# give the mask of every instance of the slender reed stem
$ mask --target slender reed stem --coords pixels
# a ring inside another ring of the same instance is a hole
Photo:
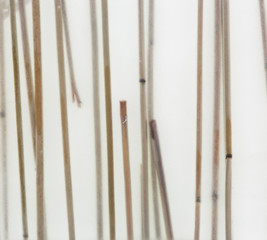
[[[61,0],[62,12],[63,22],[65,37],[67,54],[69,67],[71,84],[73,102],[76,101],[78,106],[80,107],[82,102],[81,102],[75,78],[73,63],[73,59],[72,55],[70,38],[69,29],[68,17],[67,13],[65,0]]]
[[[91,26],[92,50],[92,59],[93,81],[93,95],[94,111],[95,147],[96,169],[96,178],[97,200],[96,198],[97,204],[97,229],[98,239],[103,239],[103,212],[102,181],[103,170],[102,169],[102,155],[101,132],[101,124],[100,107],[99,84],[99,54],[98,33],[97,29],[98,25],[97,23],[96,0],[90,0],[90,4]]]
[[[231,223],[232,219],[231,212],[231,199],[232,165],[232,138],[231,115],[231,87],[230,64],[230,40],[229,17],[229,0],[222,0],[222,22],[223,56],[223,63],[224,91],[225,97],[224,95],[225,105],[225,115],[226,137],[225,139],[226,143],[226,185],[225,206],[225,210],[226,232],[226,240],[232,240],[232,229]]]
[[[1,170],[2,176],[2,197],[3,205],[2,209],[3,213],[3,235],[4,239],[8,239],[8,176],[7,155],[7,133],[6,104],[6,97],[5,80],[6,82],[5,75],[5,66],[4,55],[5,57],[4,51],[5,47],[4,46],[4,10],[5,6],[3,1],[0,1],[0,110],[1,132],[1,166],[2,172]]]
[[[20,16],[21,29],[22,37],[23,51],[24,59],[24,63],[26,78],[27,88],[28,98],[29,110],[31,125],[32,138],[34,157],[36,163],[36,148],[35,127],[35,110],[33,83],[32,69],[30,55],[29,41],[28,34],[26,15],[25,8],[25,1],[23,0],[18,0]]]
[[[266,81],[266,91],[267,89],[267,40],[266,23],[265,5],[265,0],[259,0],[260,12],[261,21],[262,37],[263,46],[264,60],[264,65]]]
[[[127,105],[126,101],[122,101],[121,100],[120,105],[121,124],[122,134],[123,156],[124,166],[124,170],[125,190],[126,206],[127,226],[128,240],[133,240],[133,225],[132,212],[132,208],[131,179],[130,165],[129,158],[129,152],[128,131],[128,126],[127,121],[128,123],[127,109]]]
[[[150,122],[154,117],[154,11],[155,13],[154,7],[155,3],[154,0],[150,0],[149,3],[149,34],[148,38],[149,42],[148,47],[148,73],[147,77],[148,81],[148,121]],[[161,238],[161,230],[160,225],[158,192],[157,179],[156,174],[156,170],[153,164],[154,159],[156,158],[150,138],[148,139],[150,154],[150,166],[152,181],[152,192],[153,196],[154,214],[155,226],[156,234],[156,238],[159,239]],[[144,168],[144,177],[145,179],[145,174],[149,174],[145,170],[145,165]],[[149,224],[149,215],[146,218],[148,226]],[[149,236],[149,227],[148,230],[148,238]],[[149,203],[146,207],[149,208]],[[144,194],[148,194],[148,190],[147,192]],[[146,189],[143,190],[146,191]],[[148,200],[148,195],[147,198]]]
[[[145,239],[145,233],[144,218],[144,202],[143,204],[144,199],[143,182],[143,165],[141,162],[140,167],[140,181],[141,197],[141,222],[140,220],[141,224],[142,238],[140,239]]]
[[[220,90],[221,70],[221,0],[215,0],[215,50],[214,48],[215,54],[214,87],[214,115],[213,138],[213,172],[212,195],[213,202],[212,211],[212,240],[216,240],[218,236],[217,237],[218,219],[218,189],[219,167],[219,159],[220,125],[220,96],[221,88]]]
[[[23,237],[27,239],[28,237],[28,224],[27,215],[26,192],[25,180],[24,161],[24,155],[23,132],[22,120],[21,103],[20,83],[19,62],[18,52],[17,33],[16,19],[15,4],[15,0],[10,0],[10,18],[11,24],[12,46],[13,61],[14,79],[15,98],[16,112],[17,135],[18,152],[19,164],[20,179],[21,197],[22,216],[23,232]]]
[[[157,156],[155,160],[154,158],[154,163],[157,173],[160,189],[162,205],[164,218],[166,231],[167,237],[169,239],[173,239],[173,234],[171,220],[169,205],[167,193],[167,189],[165,180],[165,176],[163,166],[159,139],[156,121],[152,120],[150,123],[152,138],[154,140],[154,144]]]
[[[67,209],[68,214],[69,236],[69,240],[75,240],[75,226],[74,219],[73,204],[72,183],[71,176],[70,153],[69,143],[68,122],[67,106],[66,93],[65,70],[64,65],[64,57],[63,40],[62,17],[61,0],[55,0],[55,5],[56,27],[57,45],[58,59],[59,81],[60,93],[61,115],[62,134],[63,142],[64,158],[65,180],[66,193]]]
[[[201,194],[201,176],[202,154],[202,52],[203,30],[203,0],[199,0],[198,5],[198,39],[197,62],[197,118],[196,141],[196,188],[195,211],[195,233],[194,238],[195,240],[199,240],[200,230],[200,216]]]
[[[109,37],[109,32],[108,9],[108,0],[102,0],[102,18],[103,40],[103,50],[104,58],[105,80],[105,89],[106,111],[106,120],[107,142],[108,166],[108,178],[109,200],[109,205],[110,235],[110,239],[113,240],[116,238],[115,210],[114,189],[114,174],[113,151],[113,139],[112,116],[112,110],[111,87],[110,61]]]

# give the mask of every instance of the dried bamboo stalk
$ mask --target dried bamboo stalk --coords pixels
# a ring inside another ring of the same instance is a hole
[[[30,55],[30,51],[28,33],[27,22],[26,17],[25,6],[25,2],[24,0],[20,0],[18,1],[20,16],[21,29],[22,37],[23,51],[24,59],[24,63],[26,78],[27,90],[28,98],[29,110],[31,126],[32,140],[33,146],[33,150],[35,162],[36,165],[36,147],[35,126],[35,106],[34,97],[32,69]]]
[[[141,224],[142,238],[140,239],[145,239],[145,233],[144,218],[144,202],[143,204],[144,199],[143,182],[143,165],[141,162],[140,167],[140,183],[141,195],[140,193],[141,197],[141,222],[140,220]]]
[[[101,124],[100,107],[99,84],[99,54],[98,33],[97,29],[98,25],[97,23],[96,0],[90,0],[91,29],[92,47],[92,59],[93,81],[93,92],[94,114],[94,123],[95,147],[96,169],[96,178],[97,200],[96,198],[97,204],[97,229],[98,239],[103,239],[103,212],[102,181],[103,170],[102,169],[102,155],[101,132]]]
[[[18,52],[17,33],[16,19],[15,4],[15,0],[10,0],[10,20],[11,24],[12,46],[13,61],[14,81],[15,96],[16,114],[17,136],[19,167],[20,178],[21,198],[22,216],[23,234],[23,238],[28,239],[28,223],[27,214],[26,191],[25,181],[24,160],[24,155],[23,132],[22,120],[21,103],[20,83],[19,62]]]
[[[265,75],[266,81],[266,90],[267,88],[267,39],[266,24],[266,20],[265,5],[265,1],[263,0],[259,0],[260,12],[261,21],[262,39],[263,44],[264,62]]]
[[[78,106],[80,107],[82,103],[79,94],[75,78],[74,70],[72,53],[71,46],[69,30],[68,16],[67,13],[65,0],[61,0],[62,12],[63,23],[65,36],[65,40],[67,53],[68,61],[70,76],[71,83],[72,97],[73,102],[75,102],[76,101]]]
[[[109,200],[109,212],[110,234],[110,239],[115,240],[116,236],[115,211],[114,188],[114,174],[113,151],[113,139],[112,116],[112,109],[111,88],[111,84],[110,61],[109,38],[109,32],[108,9],[108,0],[102,0],[102,19],[103,41],[103,46],[105,77],[105,86],[106,120],[107,142],[108,166],[108,178]]]
[[[173,234],[171,220],[169,205],[168,199],[167,190],[165,179],[165,176],[163,167],[162,158],[158,133],[156,121],[152,120],[150,123],[152,138],[154,140],[154,144],[157,156],[154,160],[154,165],[156,169],[160,188],[161,197],[163,212],[164,219],[166,231],[167,238],[169,239],[173,239]]]
[[[127,121],[128,123],[127,109],[127,105],[126,101],[121,101],[120,104],[121,125],[122,133],[123,157],[124,167],[125,192],[126,206],[127,226],[127,235],[129,240],[133,240],[133,228],[132,209],[132,204],[131,183],[131,174],[130,170],[129,153],[128,131],[128,126]]]
[[[147,75],[148,83],[148,122],[154,119],[154,12],[155,12],[154,8],[155,2],[154,0],[150,0],[149,3],[149,31],[148,42],[149,40],[148,49],[148,71]],[[161,238],[161,230],[159,212],[158,187],[157,183],[156,170],[153,164],[154,159],[156,158],[151,141],[151,138],[148,138],[149,147],[150,153],[150,166],[152,182],[153,205],[154,207],[154,215],[156,235],[156,238],[159,239]],[[149,214],[146,218],[147,223],[149,226]],[[145,179],[145,174],[149,174],[145,170],[145,165],[144,168],[144,177]],[[149,238],[149,227],[147,233]],[[147,208],[149,208],[149,204],[147,203]],[[148,190],[147,192],[144,194],[148,194]],[[147,197],[149,203],[149,199],[147,195]],[[143,190],[146,191],[146,189]],[[150,132],[150,127],[149,130]]]
[[[226,240],[232,240],[232,228],[231,223],[232,219],[231,206],[232,168],[232,138],[231,115],[231,87],[230,64],[230,40],[229,17],[229,0],[222,0],[222,33],[223,45],[222,43],[223,49],[223,66],[224,88],[225,111],[225,115],[226,139],[225,137],[226,145],[226,185],[225,206],[225,210],[226,232]]]
[[[198,5],[198,39],[197,62],[197,118],[196,141],[196,188],[195,211],[195,233],[194,238],[195,240],[199,240],[200,230],[200,216],[201,194],[201,177],[202,155],[202,52],[203,30],[203,0],[199,0]]]
[[[213,143],[213,172],[212,195],[213,202],[212,211],[212,239],[215,240],[217,239],[218,219],[218,189],[219,167],[219,153],[220,131],[220,96],[221,88],[220,90],[221,70],[221,0],[215,0],[215,47],[214,51],[215,51],[214,87],[214,110]]]
[[[62,19],[62,15],[61,0],[55,0],[55,5],[56,27],[57,45],[58,59],[59,81],[60,94],[61,114],[62,135],[63,141],[64,160],[65,180],[66,193],[67,209],[68,217],[69,235],[69,239],[74,240],[75,238],[75,228],[73,206],[73,202],[72,183],[71,176],[70,153],[69,141],[68,124],[68,117],[67,108],[66,89],[65,74],[64,59],[63,36]]]
[[[8,222],[8,175],[7,154],[7,134],[6,103],[6,97],[5,80],[6,82],[5,75],[5,62],[4,55],[5,57],[4,51],[5,47],[4,46],[4,11],[5,7],[3,1],[0,1],[0,108],[1,130],[1,158],[2,190],[2,197],[3,205],[2,209],[3,213],[3,235],[4,239],[8,239],[8,227],[9,229]]]

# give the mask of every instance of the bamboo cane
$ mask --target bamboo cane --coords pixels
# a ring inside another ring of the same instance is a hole
[[[6,104],[6,100],[5,77],[5,73],[4,48],[5,50],[4,43],[4,10],[5,6],[3,1],[0,1],[0,108],[1,130],[1,164],[2,172],[1,170],[2,176],[2,189],[3,209],[2,207],[3,215],[3,235],[4,239],[8,239],[8,176],[7,171],[8,173],[7,158],[7,133]]]
[[[196,141],[196,197],[195,202],[196,200],[195,207],[195,233],[194,238],[195,240],[199,240],[200,230],[200,216],[201,194],[201,176],[202,154],[202,51],[203,29],[203,0],[199,0],[198,5],[198,39],[197,62],[197,118]]]
[[[225,139],[226,143],[226,185],[225,206],[225,210],[226,232],[226,240],[232,240],[232,229],[231,223],[232,219],[231,210],[231,200],[232,166],[232,138],[231,115],[231,87],[230,64],[230,41],[229,18],[229,0],[222,0],[222,19],[223,19],[222,23],[223,55],[223,65],[224,89],[225,97],[224,95],[225,105],[225,115],[226,137]]]
[[[101,132],[101,125],[100,107],[99,84],[99,50],[97,25],[96,0],[90,0],[91,27],[92,49],[92,59],[93,81],[93,95],[94,111],[95,147],[96,169],[96,178],[97,200],[96,198],[97,204],[97,229],[98,239],[103,239],[103,214],[102,179],[103,172],[102,167],[102,155]]]
[[[143,204],[144,199],[143,182],[143,165],[141,162],[140,167],[140,183],[141,195],[140,193],[141,197],[141,222],[140,220],[141,224],[142,238],[140,239],[145,239],[145,233],[144,218],[144,202]]]
[[[62,17],[61,0],[55,0],[55,5],[56,27],[57,45],[58,59],[59,79],[60,93],[61,115],[62,134],[63,142],[64,159],[65,179],[66,194],[67,208],[68,217],[69,235],[69,240],[75,240],[75,228],[74,219],[73,204],[72,183],[71,176],[70,153],[69,143],[68,122],[67,106],[66,93],[65,70],[64,65],[64,57],[63,40]]]
[[[265,77],[266,79],[266,91],[267,89],[267,40],[266,23],[265,5],[265,4],[264,0],[259,0],[260,12],[261,21],[262,39],[263,46],[264,60]]]
[[[220,95],[221,65],[221,0],[215,0],[215,50],[214,48],[215,54],[214,87],[214,115],[213,138],[213,172],[212,195],[213,202],[212,211],[212,239],[215,240],[217,239],[218,217],[218,189],[219,167],[219,153],[220,131]]]
[[[148,121],[150,122],[154,117],[154,14],[155,10],[154,8],[155,4],[154,0],[150,0],[149,3],[149,34],[148,38],[149,42],[148,47],[148,73],[147,77],[148,81]],[[157,182],[156,171],[153,164],[154,159],[156,158],[150,138],[148,139],[150,154],[150,162],[151,166],[150,166],[152,181],[152,192],[153,196],[154,214],[155,226],[156,234],[156,238],[161,239],[161,233],[159,213],[159,206]],[[145,176],[147,173],[144,165],[143,175],[144,174],[144,181],[149,178]],[[149,212],[147,212],[147,216],[145,216],[147,224],[149,225]],[[149,236],[149,227],[147,230],[148,238]],[[147,192],[144,188],[145,194],[149,195],[148,194],[148,190]],[[149,202],[148,196],[144,198]],[[147,207],[149,210],[149,205],[147,202]],[[150,132],[150,127],[149,130]]]
[[[169,239],[173,239],[173,234],[171,220],[169,205],[167,193],[167,189],[165,180],[165,176],[163,166],[159,139],[157,127],[156,122],[155,120],[151,120],[150,123],[152,138],[154,140],[154,144],[157,156],[154,160],[154,165],[156,169],[160,188],[162,206],[163,210],[164,219],[167,237]]]
[[[27,88],[28,98],[29,110],[31,125],[32,138],[33,148],[35,163],[36,165],[36,148],[35,127],[35,110],[33,83],[32,69],[30,56],[30,52],[28,34],[27,23],[26,19],[25,6],[25,1],[23,0],[18,0],[20,16],[21,29],[22,37],[23,51],[24,59],[24,63],[26,78]]]
[[[15,98],[16,112],[17,135],[19,166],[20,179],[21,197],[22,216],[23,234],[23,238],[28,239],[28,223],[27,214],[26,191],[25,180],[24,161],[24,157],[23,134],[22,118],[21,107],[21,101],[20,84],[19,61],[18,53],[17,32],[16,19],[15,4],[15,0],[10,0],[10,20],[11,24],[12,46],[13,61],[14,79]]]
[[[107,142],[108,166],[108,182],[109,188],[108,186],[109,192],[109,210],[110,232],[110,239],[115,240],[116,236],[115,211],[114,188],[114,174],[113,151],[113,138],[112,117],[112,113],[111,90],[110,61],[109,38],[109,32],[108,9],[108,0],[102,0],[102,18],[103,40],[103,50],[104,58],[105,80],[105,89],[106,111],[106,120]]]
[[[122,137],[123,152],[124,170],[125,190],[126,207],[127,225],[128,240],[133,240],[133,226],[132,211],[132,207],[131,180],[131,176],[129,158],[129,153],[128,132],[128,126],[127,121],[128,123],[127,109],[127,105],[126,101],[121,101],[120,104],[121,121]]]
[[[77,87],[76,81],[75,78],[73,63],[73,59],[72,55],[70,38],[69,29],[68,17],[67,13],[65,0],[61,0],[62,12],[63,23],[64,29],[66,46],[68,61],[70,76],[71,83],[72,97],[73,102],[75,102],[76,101],[78,106],[80,107],[82,102],[81,101]]]

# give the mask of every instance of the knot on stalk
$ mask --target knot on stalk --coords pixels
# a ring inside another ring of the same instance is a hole
[[[228,158],[232,158],[232,154],[228,153],[226,155],[226,160]]]
[[[146,83],[146,80],[144,79],[140,79],[139,82],[142,83]]]
[[[5,117],[5,111],[1,111],[0,113],[0,117],[3,118]]]
[[[196,200],[197,203],[200,203],[201,202],[201,198],[199,197],[197,197]]]
[[[212,197],[212,198],[215,202],[218,198],[218,196],[217,192],[213,192]]]

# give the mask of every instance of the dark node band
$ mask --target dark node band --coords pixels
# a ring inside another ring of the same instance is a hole
[[[144,79],[140,79],[139,82],[141,83],[145,83],[147,81]]]
[[[217,200],[218,199],[218,195],[215,191],[212,196],[213,201],[214,200]]]
[[[226,154],[226,160],[228,158],[232,158],[232,154]]]
[[[199,197],[197,197],[196,200],[196,202],[201,202],[201,198]]]
[[[0,117],[4,118],[5,116],[5,112],[3,111],[1,112],[0,113]]]

